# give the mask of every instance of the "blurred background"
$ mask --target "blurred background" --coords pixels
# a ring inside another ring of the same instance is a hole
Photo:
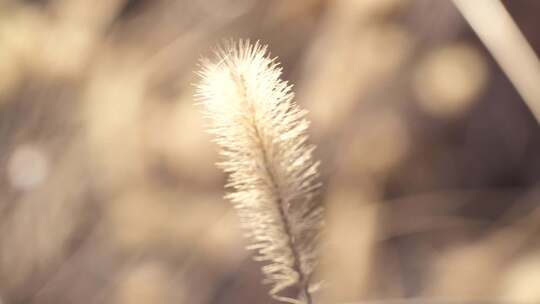
[[[226,0],[0,0],[0,304],[38,303],[275,303],[267,295],[268,287],[261,285],[260,265],[252,261],[229,203],[223,199],[225,176],[213,165],[218,159],[193,98],[198,59],[227,37],[262,40],[284,65],[284,78],[294,83],[298,102],[310,111],[312,143],[318,145],[317,156],[323,163],[322,176],[324,187],[321,199],[328,209],[319,276],[324,282],[316,303],[340,303],[373,300],[426,298],[464,302],[475,300],[540,303],[540,187],[540,127],[534,115],[495,60],[451,1],[411,0],[306,0],[302,1]],[[534,51],[540,49],[540,2],[533,0],[504,1],[504,5]],[[519,63],[521,46],[501,39],[498,43],[519,51],[502,53],[520,77],[530,65]],[[483,20],[494,31],[509,24]]]

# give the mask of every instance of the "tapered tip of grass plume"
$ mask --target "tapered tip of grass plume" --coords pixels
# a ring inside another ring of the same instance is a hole
[[[241,223],[251,242],[249,248],[256,251],[255,259],[264,263],[262,270],[265,276],[265,282],[272,285],[270,294],[278,300],[294,303],[311,303],[310,282],[317,260],[316,249],[322,218],[322,208],[313,198],[318,188],[318,162],[313,162],[312,153],[314,147],[307,144],[308,137],[306,133],[309,123],[306,118],[306,113],[294,103],[290,84],[280,79],[281,69],[275,59],[268,55],[266,46],[248,41],[229,42],[217,50],[215,59],[203,59],[200,73],[201,79],[198,85],[196,97],[203,106],[209,121],[209,130],[215,137],[223,160],[219,165],[228,175],[228,198],[237,210]],[[285,290],[294,289],[300,294],[293,298],[282,296]]]

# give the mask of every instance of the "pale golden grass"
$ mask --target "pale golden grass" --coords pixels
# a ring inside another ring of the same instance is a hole
[[[519,56],[528,46],[507,42],[510,22],[486,21],[480,27],[501,42],[484,49],[450,1],[353,0],[335,1],[217,1],[214,7],[205,1],[90,1],[84,0],[28,1],[0,0],[0,303],[191,303],[268,303],[266,288],[259,285],[260,264],[250,261],[243,245],[237,217],[222,197],[224,174],[215,168],[216,155],[193,101],[193,70],[198,56],[222,37],[243,36],[266,40],[286,67],[285,78],[295,81],[296,101],[310,111],[312,141],[317,143],[317,157],[323,160],[324,199],[327,211],[325,235],[321,243],[321,264],[317,273],[325,282],[313,302],[339,304],[346,302],[383,304],[540,302],[537,285],[540,276],[537,238],[539,225],[537,184],[538,129],[505,75],[490,58],[490,49],[503,48],[509,78],[526,83],[524,97],[534,96],[537,63],[527,64],[532,55]],[[505,1],[505,6],[527,40],[537,41],[536,1]],[[497,4],[497,0],[461,1],[469,5]],[[475,13],[487,15],[493,10],[481,8]],[[500,233],[502,237],[494,242],[491,236]],[[476,73],[478,64],[486,71]],[[416,73],[429,71],[423,78]]]
[[[316,247],[322,218],[322,209],[313,198],[320,184],[318,180],[318,163],[312,160],[313,146],[308,145],[306,132],[308,124],[305,111],[300,109],[293,101],[292,87],[280,79],[281,69],[275,59],[267,54],[266,46],[242,40],[238,42],[230,42],[216,52],[217,58],[213,60],[203,60],[197,95],[210,121],[209,131],[214,135],[223,159],[219,166],[229,175],[227,187],[231,190],[227,196],[236,209],[241,222],[252,243],[249,248],[257,251],[255,259],[265,263],[262,269],[268,283],[272,284],[271,295],[278,300],[294,303],[312,303],[310,287],[312,274],[317,263]],[[280,293],[290,287],[297,287],[301,294],[294,299],[284,296]]]

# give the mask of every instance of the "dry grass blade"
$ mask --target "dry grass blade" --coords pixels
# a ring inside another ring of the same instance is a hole
[[[540,122],[540,85],[540,63],[534,51],[529,44],[504,6],[499,0],[480,0],[476,1],[460,0],[454,0],[455,4],[461,13],[482,41],[506,74],[533,114],[538,122]]]

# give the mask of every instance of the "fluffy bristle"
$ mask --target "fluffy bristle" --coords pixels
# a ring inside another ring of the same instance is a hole
[[[203,59],[201,77],[196,96],[204,107],[210,123],[209,130],[214,135],[223,159],[219,165],[228,175],[228,187],[230,191],[226,197],[232,202],[251,241],[250,249],[256,250],[256,260],[267,263],[262,267],[267,283],[272,284],[271,295],[280,300],[295,303],[311,303],[309,284],[316,262],[316,247],[322,216],[322,209],[312,198],[320,185],[318,181],[318,163],[312,160],[313,146],[308,145],[306,131],[309,125],[305,112],[294,103],[290,84],[280,79],[281,69],[275,58],[268,56],[267,47],[257,43],[251,44],[248,40],[235,43],[230,42],[218,49],[214,60]],[[280,292],[291,287],[297,287],[301,295],[296,298],[280,297]]]

